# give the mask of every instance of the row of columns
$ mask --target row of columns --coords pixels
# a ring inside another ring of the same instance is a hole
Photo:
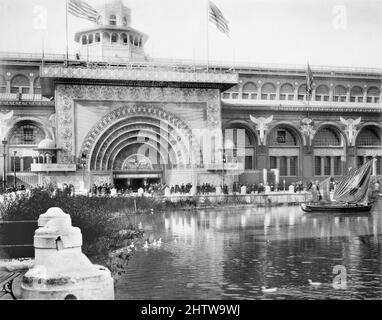
[[[284,157],[286,158],[286,176],[291,176],[291,161],[293,157],[288,156]],[[280,168],[281,168],[281,158],[283,157],[277,156],[276,159],[276,168],[279,169],[280,175],[282,175]],[[298,166],[296,166],[295,170],[295,174],[293,175],[297,175],[298,170]]]
[[[142,37],[132,37],[130,34],[126,33],[119,33],[115,32],[113,33],[107,33],[109,36],[109,45],[116,44],[128,45],[130,43],[135,46],[140,47],[142,46],[142,41],[143,43]],[[94,44],[99,43],[105,44],[104,39],[108,38],[104,37],[104,33],[96,33],[94,34],[82,35],[80,41],[81,45],[90,45]],[[112,42],[112,36],[113,34],[117,35],[117,40],[116,42]],[[127,42],[126,43],[122,41],[122,35],[126,35]],[[92,35],[93,37],[92,43],[89,43],[89,36]],[[100,41],[96,41],[96,35],[100,35],[99,36]],[[86,44],[83,43],[84,36],[86,39]]]
[[[335,163],[336,157],[334,156],[330,156],[330,169],[329,176],[330,174],[332,176],[337,174],[342,174],[342,172],[335,172]],[[320,175],[323,176],[328,175],[328,174],[325,173],[325,160],[329,157],[325,156],[321,156],[323,157],[320,157]]]
[[[50,164],[52,163],[53,155],[49,153],[39,153],[39,156],[32,157],[32,160],[34,164],[39,163],[46,164]],[[28,158],[26,157],[15,157],[19,159],[20,163],[20,169],[19,171],[23,172],[24,170],[24,158]],[[9,168],[12,166],[13,166],[14,161],[14,157],[10,155]]]

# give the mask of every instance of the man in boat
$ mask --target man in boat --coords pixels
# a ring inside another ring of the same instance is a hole
[[[320,199],[319,188],[318,186],[319,184],[317,180],[315,183],[312,183],[311,191],[312,195],[312,202],[314,203],[318,203]]]

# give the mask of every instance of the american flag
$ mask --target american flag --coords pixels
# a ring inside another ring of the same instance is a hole
[[[312,94],[313,82],[313,76],[312,71],[308,62],[307,67],[306,80],[307,94]]]
[[[229,22],[223,15],[219,8],[211,1],[209,1],[209,20],[215,24],[219,30],[225,34],[229,37],[229,33],[230,31],[228,26]]]
[[[100,14],[93,8],[90,5],[83,1],[79,0],[69,0],[68,5],[68,12],[73,15],[77,17],[89,20],[98,23],[99,17],[100,19]]]
[[[372,166],[375,160],[370,160],[363,165],[359,168],[352,169],[347,175],[343,177],[341,181],[338,184],[335,189],[334,196],[333,196],[336,201],[340,201],[350,203],[355,203],[362,202],[367,195],[371,173],[372,173]]]

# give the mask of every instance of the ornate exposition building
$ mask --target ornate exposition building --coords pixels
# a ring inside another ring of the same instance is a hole
[[[382,70],[357,68],[312,67],[314,81],[311,99],[306,98],[306,72],[304,66],[227,65],[217,64],[204,65],[186,61],[169,61],[153,59],[145,55],[144,46],[148,36],[130,26],[131,11],[117,0],[100,8],[103,18],[93,28],[75,33],[78,50],[73,56],[16,54],[2,53],[0,63],[0,131],[4,158],[0,165],[3,178],[13,185],[15,175],[18,184],[33,185],[51,183],[59,185],[73,183],[77,188],[86,189],[92,184],[113,183],[121,187],[136,187],[152,182],[161,182],[171,185],[191,182],[195,185],[205,183],[220,184],[263,182],[262,169],[278,169],[281,181],[320,180],[328,176],[338,176],[374,157],[378,159],[373,168],[374,175],[382,176],[382,123]]]

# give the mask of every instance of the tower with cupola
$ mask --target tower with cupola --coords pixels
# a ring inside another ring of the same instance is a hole
[[[145,60],[144,46],[148,38],[145,34],[131,27],[131,9],[124,5],[122,1],[118,0],[104,5],[97,9],[100,15],[93,27],[76,33],[75,40],[79,44],[77,58],[82,60],[95,61],[121,60],[126,61],[132,60],[133,61]]]

